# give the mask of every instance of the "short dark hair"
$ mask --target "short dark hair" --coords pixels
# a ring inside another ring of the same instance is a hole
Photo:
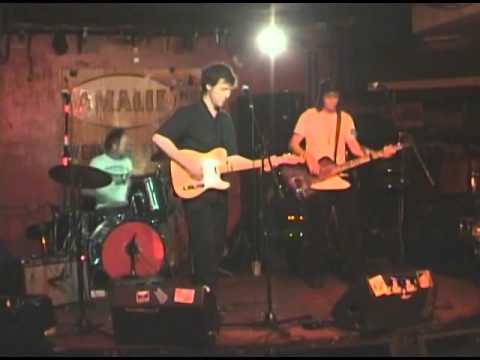
[[[223,78],[227,83],[233,86],[236,86],[237,78],[234,72],[230,66],[226,64],[222,63],[217,63],[219,64],[214,64],[207,67],[202,70],[201,77],[201,85],[202,93],[205,93],[207,90],[206,85],[214,86],[217,84],[219,80]]]
[[[121,140],[125,133],[125,130],[122,128],[113,128],[115,129],[110,130],[106,136],[104,144],[104,147],[105,151],[109,152],[112,150],[114,143],[118,146]]]
[[[320,85],[320,90],[317,99],[316,103],[316,107],[319,111],[323,109],[323,100],[326,94],[333,92],[340,94],[338,87],[335,83],[330,80],[324,80]]]

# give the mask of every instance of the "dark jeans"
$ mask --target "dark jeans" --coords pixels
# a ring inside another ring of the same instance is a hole
[[[206,285],[215,290],[218,274],[218,269],[225,243],[228,207],[227,197],[222,194],[205,194],[196,199],[184,201],[184,207],[189,231],[190,257],[192,261],[193,269],[193,283],[200,285]]]
[[[307,200],[307,244],[305,248],[304,265],[304,276],[309,279],[319,276],[328,271],[331,264],[332,253],[329,250],[329,238],[336,241],[336,246],[340,251],[341,256],[346,267],[346,277],[352,278],[360,274],[363,268],[363,259],[359,219],[359,213],[357,195],[357,191],[353,188],[337,191],[319,191]],[[332,218],[331,214],[332,206],[335,206],[336,221],[335,232],[327,235],[327,231]]]

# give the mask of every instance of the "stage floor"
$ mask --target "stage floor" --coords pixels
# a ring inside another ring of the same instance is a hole
[[[390,334],[385,334],[380,337],[363,337],[357,333],[329,326],[314,330],[306,330],[299,324],[282,325],[282,329],[289,331],[289,337],[270,330],[251,326],[238,326],[232,323],[248,323],[262,320],[263,314],[267,309],[265,278],[242,275],[220,280],[218,302],[223,312],[223,321],[225,325],[220,328],[215,347],[219,354],[230,354],[237,355],[254,353],[267,354],[280,351],[282,346],[286,347],[311,350],[324,348],[384,345],[388,347]],[[74,305],[57,309],[57,325],[56,334],[51,339],[56,353],[74,355],[111,355],[132,354],[132,347],[116,346],[111,335],[112,327],[108,303],[105,299],[93,301],[88,307],[88,317],[92,323],[101,324],[102,334],[75,335],[76,331],[74,324],[79,312]],[[317,320],[329,322],[332,308],[347,289],[347,285],[333,276],[328,278],[323,289],[310,289],[301,280],[286,276],[273,276],[273,308],[279,319],[308,315]],[[437,290],[433,321],[424,332],[446,331],[464,320],[480,315],[480,289],[467,280],[435,274],[434,279]],[[161,347],[143,349],[145,354],[154,353],[158,355],[164,354]],[[136,348],[137,355],[141,348]],[[302,350],[291,350],[296,353]],[[372,348],[371,353],[377,350]]]

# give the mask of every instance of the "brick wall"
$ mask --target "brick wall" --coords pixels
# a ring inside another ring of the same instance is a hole
[[[168,50],[164,39],[152,39],[138,44],[140,63],[134,65],[132,47],[120,38],[88,37],[81,54],[77,53],[76,38],[69,38],[69,52],[62,56],[55,55],[51,45],[52,35],[34,35],[29,56],[26,40],[13,36],[9,61],[0,67],[0,161],[2,165],[2,174],[0,178],[0,239],[7,242],[9,247],[17,257],[39,252],[39,247],[26,241],[24,233],[27,225],[50,219],[50,210],[46,204],[60,204],[62,197],[61,187],[48,179],[48,169],[58,163],[62,148],[63,120],[60,92],[62,87],[61,74],[63,69],[75,69],[80,72],[84,69],[109,69],[113,72],[134,72],[140,68],[185,67],[203,66],[213,61],[223,61],[232,64],[239,75],[241,83],[248,83],[255,93],[269,91],[269,60],[254,50],[245,50],[241,53],[218,47],[211,38],[200,38],[192,51],[184,51],[172,41]],[[305,91],[305,52],[299,47],[291,49],[276,61],[276,90],[288,89],[294,91]],[[231,211],[233,218],[238,218],[238,198],[233,203]]]

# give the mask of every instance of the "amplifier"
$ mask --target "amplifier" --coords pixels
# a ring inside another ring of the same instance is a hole
[[[157,284],[119,282],[114,283],[110,289],[109,296],[111,303],[111,310],[115,341],[122,344],[156,344],[186,346],[206,346],[214,343],[217,327],[216,321],[217,317],[216,298],[207,287],[180,287],[165,283]]]
[[[77,262],[70,258],[52,257],[39,259],[22,261],[24,276],[26,294],[34,295],[38,295],[42,294],[50,297],[54,306],[63,305],[73,303],[78,301],[78,287]],[[86,262],[82,262],[84,281],[84,290],[85,288],[84,298],[88,299],[88,279]]]
[[[40,349],[45,338],[45,332],[49,329],[53,328],[56,324],[51,300],[46,296],[0,296],[0,353],[5,354],[34,354],[39,355],[38,350]]]

